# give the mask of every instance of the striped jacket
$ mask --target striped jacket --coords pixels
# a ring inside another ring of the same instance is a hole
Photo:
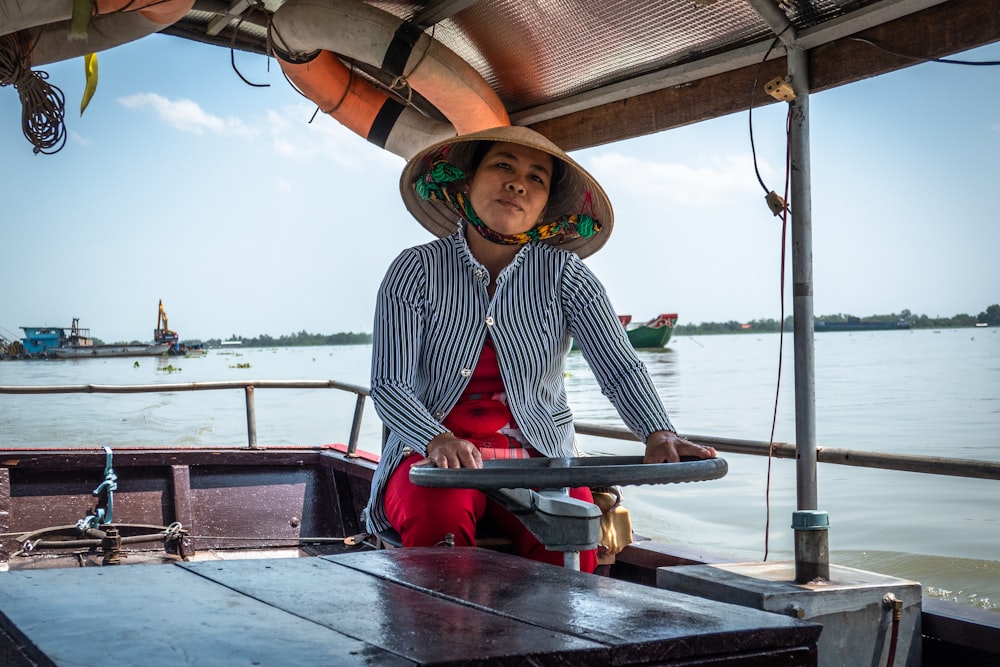
[[[599,280],[576,255],[541,242],[526,244],[497,278],[496,294],[490,299],[488,271],[472,256],[462,232],[405,251],[392,262],[378,293],[374,324],[371,394],[377,413],[390,432],[372,483],[372,495],[366,512],[369,532],[379,532],[389,527],[382,503],[388,478],[404,458],[414,451],[425,455],[427,442],[447,430],[441,423],[467,386],[487,336],[494,342],[510,409],[521,432],[535,449],[547,456],[573,456],[575,435],[563,381],[564,359],[574,337],[603,391],[618,411],[627,427],[644,440],[653,430],[674,429],[646,369],[633,350]]]

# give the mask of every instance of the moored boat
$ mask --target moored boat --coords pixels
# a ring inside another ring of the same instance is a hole
[[[619,320],[626,331],[627,338],[634,349],[652,349],[663,348],[668,344],[678,317],[677,313],[668,313],[659,315],[646,322],[638,324],[632,322],[632,315],[618,315]],[[574,339],[571,350],[579,350]]]
[[[635,324],[623,322],[626,326],[626,333],[632,346],[637,349],[649,349],[666,347],[671,337],[678,318],[676,313],[661,314],[645,323]]]
[[[50,326],[34,327],[22,326],[25,335],[15,347],[9,344],[3,346],[4,357],[11,358],[77,359],[93,358],[158,356],[167,354],[178,355],[203,352],[203,346],[182,343],[177,332],[169,329],[167,317],[162,301],[160,299],[156,326],[153,333],[153,341],[149,343],[141,342],[106,344],[96,344],[88,329],[79,326],[79,318],[73,318],[71,327],[54,327]]]
[[[170,342],[106,344],[96,344],[90,334],[90,329],[79,327],[79,318],[73,318],[71,327],[31,326],[22,326],[25,336],[21,340],[21,353],[30,358],[72,359],[118,357],[136,357],[155,356],[168,353],[172,347]]]

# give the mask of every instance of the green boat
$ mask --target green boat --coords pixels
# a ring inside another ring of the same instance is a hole
[[[677,313],[668,313],[659,315],[646,323],[636,325],[630,323],[631,317],[624,319],[622,315],[618,318],[623,321],[629,339],[634,349],[662,348],[668,344],[678,317]]]
[[[618,315],[619,319],[626,331],[629,340],[634,349],[652,349],[665,347],[670,339],[678,317],[677,313],[665,313],[658,316],[642,324],[632,324],[632,315]],[[579,349],[574,339],[571,349],[575,350]]]

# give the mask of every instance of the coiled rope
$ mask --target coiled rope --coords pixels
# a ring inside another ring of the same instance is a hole
[[[12,84],[18,92],[22,105],[22,133],[34,147],[33,153],[54,154],[64,147],[67,137],[64,120],[65,112],[65,96],[59,88],[47,82],[48,73],[31,71],[30,64],[31,42],[26,30],[0,36],[0,88]]]

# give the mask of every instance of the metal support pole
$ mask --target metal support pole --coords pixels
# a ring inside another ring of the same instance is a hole
[[[809,131],[809,76],[807,54],[802,48],[787,48],[788,74],[796,98],[790,103],[791,181],[793,303],[794,329],[795,393],[797,472],[797,511],[793,521],[795,532],[796,583],[829,578],[829,566],[826,521],[820,521],[821,526],[802,520],[801,513],[813,513],[818,508],[815,414],[815,373],[812,250],[811,181]]]
[[[246,403],[246,411],[248,434],[248,447],[251,449],[257,449],[257,438],[255,412],[254,389],[254,385],[248,385],[245,387]]]
[[[358,447],[361,427],[366,397],[359,394],[356,398],[356,402],[348,446],[347,457],[351,458],[356,456]],[[382,444],[385,445],[385,437]]]
[[[817,508],[814,363],[814,332],[810,169],[809,156],[809,98],[806,53],[798,49],[788,49],[789,74],[796,98],[790,103],[791,183],[793,293],[796,431],[797,459],[797,493],[798,509],[810,510]]]

